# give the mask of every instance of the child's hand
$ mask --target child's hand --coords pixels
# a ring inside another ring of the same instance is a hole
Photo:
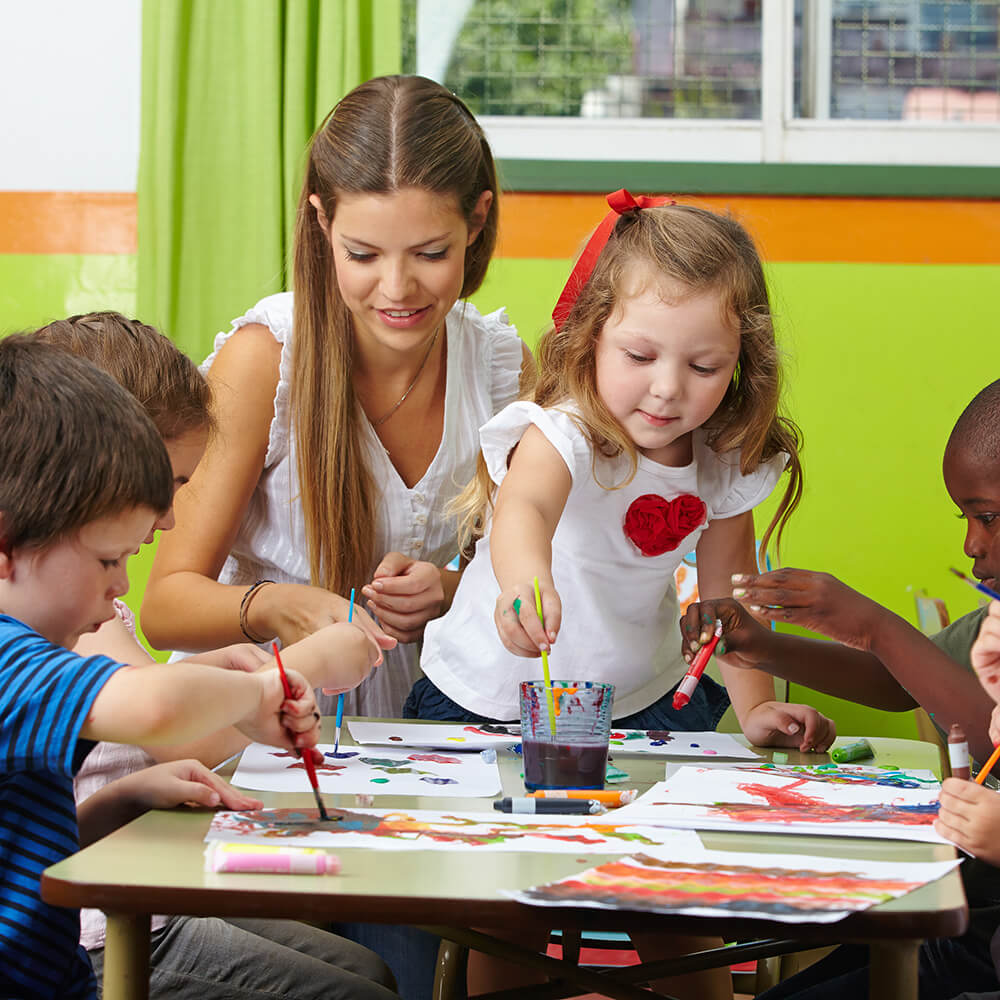
[[[382,654],[373,646],[365,632],[351,623],[339,622],[324,627],[282,651],[282,660],[286,670],[290,667],[302,674],[313,687],[319,687],[327,694],[339,694],[357,687],[369,674]]]
[[[870,649],[871,637],[879,618],[889,613],[881,606],[848,587],[830,574],[794,569],[780,569],[760,575],[736,575],[732,577],[734,598],[749,606],[751,612],[768,620],[792,623],[833,638],[846,645],[866,651]]]
[[[416,561],[398,552],[391,552],[386,554],[374,573],[372,581],[360,591],[367,600],[368,610],[376,616],[385,633],[405,644],[421,639],[426,622],[443,614],[445,597],[440,570],[433,563]]]
[[[725,655],[727,664],[744,668],[756,668],[764,656],[765,643],[770,637],[770,630],[760,624],[739,602],[728,598],[691,603],[680,621],[683,658],[690,664],[700,648],[708,642],[713,634],[716,620],[721,621],[723,626],[722,636],[716,648],[716,655]]]
[[[279,636],[283,647],[290,646],[332,623],[347,622],[350,612],[350,601],[321,588],[302,584],[270,584],[262,588],[254,597],[249,609],[247,623],[251,634],[258,636]],[[377,655],[376,664],[381,662],[381,651],[394,648],[398,640],[381,629],[361,606],[355,604],[350,621],[367,635]]]
[[[970,661],[975,670],[984,689],[994,701],[1000,703],[1000,601],[991,601],[987,614],[984,618],[977,638],[970,650]],[[999,741],[995,738],[993,730],[996,723],[996,712],[990,733],[995,745]]]
[[[804,752],[822,752],[827,750],[837,736],[834,722],[810,706],[800,704],[769,701],[760,703],[750,711],[742,726],[743,732],[751,744],[758,746],[776,746],[794,748]]]
[[[533,582],[519,584],[501,592],[496,602],[494,618],[500,640],[506,649],[515,655],[531,658],[538,658],[542,650],[548,651],[556,639],[561,623],[561,600],[553,584],[548,580],[543,581],[539,576],[539,588],[544,619],[544,626],[537,613]]]
[[[260,685],[261,696],[256,711],[236,724],[237,728],[252,740],[271,746],[278,746],[294,750],[314,747],[318,739],[320,718],[312,687],[300,673],[286,667],[285,672],[291,692],[290,698],[285,696],[283,684],[278,669],[264,670],[252,675]]]
[[[993,865],[1000,865],[1000,838],[996,835],[1000,827],[1000,796],[994,791],[971,781],[948,777],[943,783],[940,795],[940,811],[934,826],[936,832],[967,852]]]
[[[131,774],[119,780],[134,803],[142,809],[166,809],[185,804],[213,808],[221,805],[228,809],[257,809],[262,807],[262,803],[238,790],[196,760],[188,759],[159,764]]]
[[[988,735],[994,747],[1000,744],[1000,705],[996,705],[992,711]]]
[[[215,666],[225,669],[238,670],[250,673],[255,671],[270,661],[271,657],[259,647],[250,643],[239,643],[204,652],[197,653],[182,659],[193,661],[202,664]]]

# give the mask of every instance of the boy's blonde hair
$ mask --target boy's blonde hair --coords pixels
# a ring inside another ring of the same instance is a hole
[[[135,507],[146,506],[159,516],[169,510],[173,494],[173,474],[162,437],[137,400],[108,375],[86,361],[29,335],[12,334],[0,341],[0,542],[7,551],[20,547],[44,547],[94,521]]]
[[[191,359],[155,328],[112,311],[76,315],[50,323],[34,333],[36,338],[90,361],[109,374],[141,403],[165,441],[171,442],[192,431],[213,431],[215,424],[211,409],[212,398],[209,384]]]
[[[375,486],[366,458],[364,419],[352,383],[353,331],[351,315],[339,292],[331,244],[308,198],[318,194],[326,220],[334,220],[339,196],[347,194],[388,194],[411,186],[453,199],[456,209],[470,223],[481,194],[489,189],[494,195],[484,227],[465,252],[462,298],[479,288],[494,250],[497,231],[497,183],[493,158],[481,127],[458,97],[432,80],[413,76],[389,76],[366,81],[339,102],[312,139],[297,218],[294,257],[294,292],[295,365],[291,381],[292,421],[312,583],[340,594],[364,582],[374,566]]]
[[[572,402],[579,411],[578,420],[597,454],[627,456],[632,469],[623,481],[605,486],[618,489],[633,479],[639,458],[636,446],[597,394],[595,352],[603,327],[630,286],[636,272],[648,267],[655,277],[675,283],[691,294],[717,290],[724,310],[732,316],[740,334],[740,352],[734,377],[714,415],[705,424],[708,445],[718,452],[740,450],[740,472],[747,474],[782,451],[788,454],[789,481],[778,508],[760,543],[763,553],[776,531],[778,540],[802,493],[801,438],[797,425],[779,413],[780,368],[767,287],[760,258],[748,233],[733,219],[694,206],[674,204],[625,212],[618,220],[588,279],[561,326],[545,332],[538,347],[538,379],[530,398],[543,408]],[[455,504],[462,518],[463,550],[474,536],[482,533],[494,488],[481,458],[475,479]]]

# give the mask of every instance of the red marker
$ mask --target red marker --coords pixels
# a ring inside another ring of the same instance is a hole
[[[722,621],[717,619],[714,632],[709,642],[699,650],[674,694],[672,703],[674,710],[680,710],[688,704],[715,649],[721,637],[723,628]]]
[[[301,755],[306,772],[309,779],[317,806],[320,820],[330,820],[320,794],[313,756],[313,748],[306,748]],[[292,698],[292,692],[280,656],[277,643],[272,641],[272,647],[286,698]]]

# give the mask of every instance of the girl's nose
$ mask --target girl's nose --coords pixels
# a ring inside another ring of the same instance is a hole
[[[386,260],[381,277],[381,291],[384,297],[391,302],[403,303],[412,290],[413,284],[409,266],[405,260]]]
[[[675,399],[679,394],[680,380],[673,366],[664,365],[657,367],[653,374],[650,385],[650,393],[657,398],[667,400]]]

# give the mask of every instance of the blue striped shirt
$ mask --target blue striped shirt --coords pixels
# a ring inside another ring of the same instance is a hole
[[[0,996],[7,998],[88,998],[96,996],[95,980],[86,953],[79,945],[79,911],[49,905],[40,898],[41,871],[80,849],[72,781],[93,743],[78,737],[99,690],[121,665],[103,656],[84,658],[53,644],[16,619],[0,614]]]

